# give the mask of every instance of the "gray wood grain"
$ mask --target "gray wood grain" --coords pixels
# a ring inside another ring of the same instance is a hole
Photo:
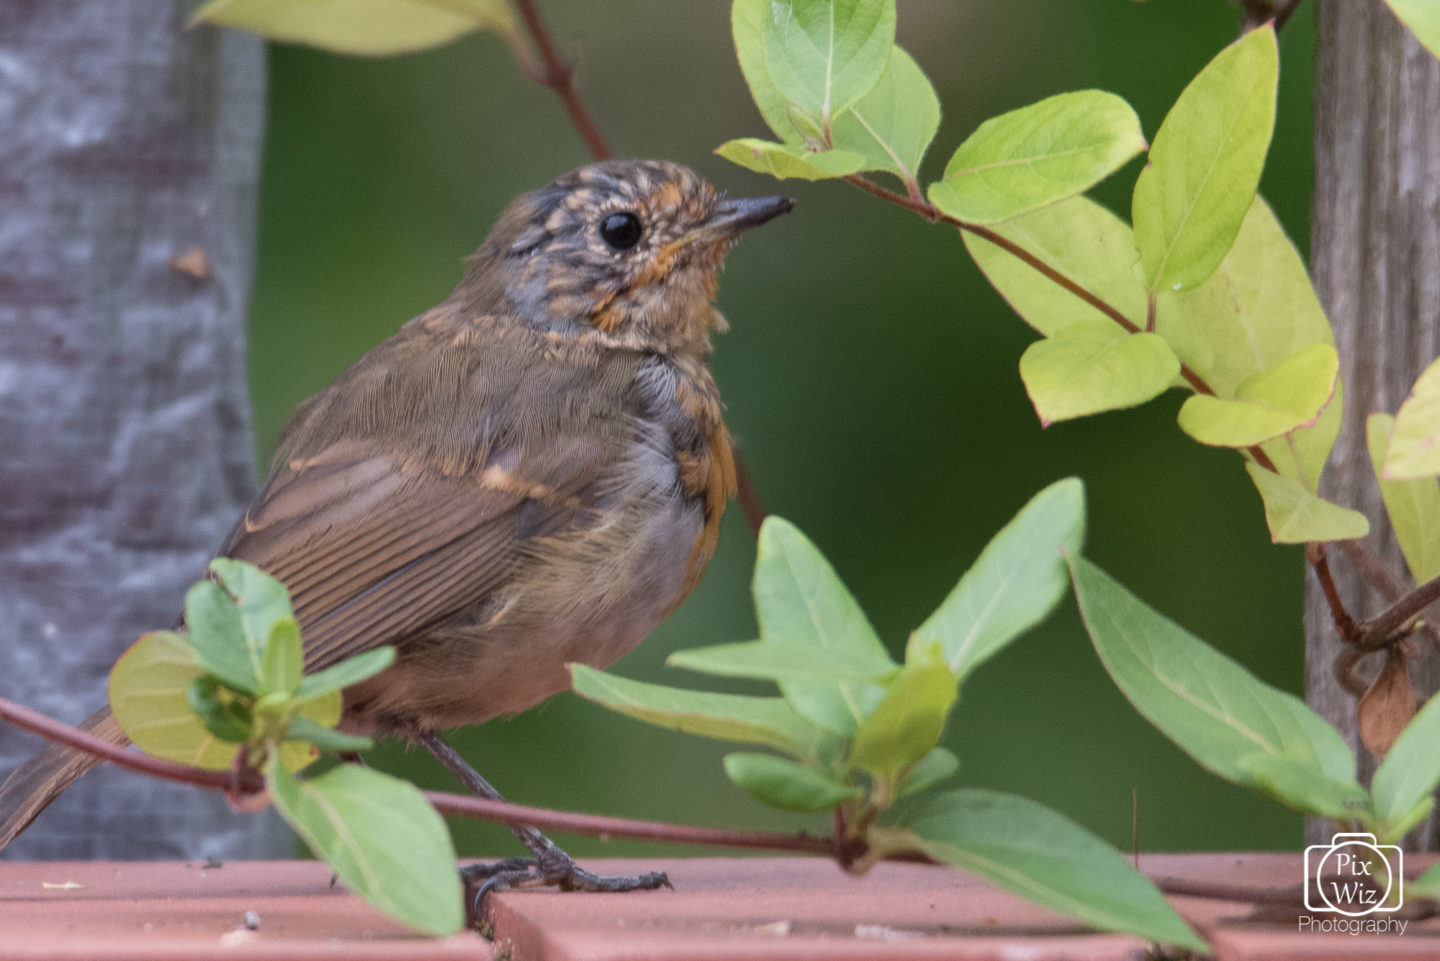
[[[1370,412],[1395,412],[1418,373],[1440,352],[1440,82],[1440,65],[1378,0],[1317,0],[1316,183],[1312,222],[1312,265],[1316,286],[1336,334],[1345,393],[1344,421],[1334,455],[1320,487],[1324,497],[1365,512],[1372,524],[1372,539],[1396,575],[1406,570],[1387,521],[1366,451],[1365,420]],[[1368,781],[1376,763],[1358,742],[1355,699],[1334,679],[1333,664],[1341,645],[1314,575],[1308,577],[1305,615],[1307,644],[1307,696],[1311,705],[1339,726],[1359,755],[1362,778]],[[1354,617],[1372,616],[1386,606],[1383,598],[1363,583],[1339,551],[1331,549],[1331,562],[1341,594]],[[1431,655],[1423,672],[1412,663],[1412,676],[1428,695],[1440,680]],[[1433,818],[1414,838],[1428,848],[1436,844]],[[1328,835],[1329,827],[1316,823],[1310,830]],[[1379,671],[1376,663],[1366,665],[1368,677]]]
[[[64,719],[77,722],[103,703],[108,666],[139,633],[174,623],[184,594],[253,491],[253,455],[244,356],[264,94],[264,45],[253,38],[208,29],[182,30],[187,4],[137,0],[12,0],[0,6],[0,358],[0,693]],[[289,847],[265,817],[231,815],[222,798],[103,768],[85,777],[4,854],[24,858],[150,858],[262,855]],[[0,726],[0,772],[37,750],[39,741]],[[212,273],[200,278],[173,268],[171,259],[191,248],[203,249]]]

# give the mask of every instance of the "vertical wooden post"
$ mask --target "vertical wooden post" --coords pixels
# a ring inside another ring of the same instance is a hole
[[[1312,265],[1316,286],[1335,330],[1345,392],[1345,414],[1336,452],[1320,487],[1323,496],[1363,511],[1371,520],[1372,539],[1395,574],[1406,570],[1388,525],[1366,452],[1365,419],[1373,411],[1394,412],[1422,368],[1440,353],[1440,65],[1379,0],[1317,0],[1316,179],[1312,224]],[[1340,645],[1326,604],[1312,575],[1306,596],[1307,686],[1309,703],[1343,731],[1361,758],[1361,776],[1368,781],[1376,763],[1358,742],[1354,698],[1339,685],[1332,669]],[[1356,617],[1372,616],[1385,606],[1384,600],[1362,582],[1338,551],[1331,554],[1341,594]],[[1424,693],[1435,692],[1440,675],[1433,666],[1421,672],[1412,665],[1412,676]],[[1435,845],[1433,817],[1415,838],[1427,848]]]
[[[207,559],[252,493],[254,469],[244,354],[264,101],[264,49],[259,39],[183,26],[192,4],[151,0],[17,0],[0,6],[0,517],[0,693],[74,722],[104,704],[106,671],[119,653],[143,631],[174,625],[186,586],[202,574]],[[103,768],[85,777],[4,854],[24,858],[148,858],[262,855],[285,843],[264,818],[234,816],[221,798]],[[39,741],[0,726],[0,775],[39,748]]]

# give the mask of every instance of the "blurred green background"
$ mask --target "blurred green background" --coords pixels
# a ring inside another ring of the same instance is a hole
[[[1302,679],[1302,553],[1269,544],[1259,501],[1234,454],[1196,446],[1175,428],[1178,390],[1143,408],[1041,429],[1016,374],[1019,355],[1035,336],[986,284],[955,234],[841,184],[789,182],[781,188],[799,199],[796,213],[750,235],[731,256],[718,303],[733,325],[713,360],[732,426],[767,510],[793,520],[825,551],[896,653],[998,527],[1039,488],[1066,474],[1085,479],[1091,511],[1087,553],[1148,602],[1280,687],[1299,692]],[[476,34],[432,53],[369,61],[273,44],[250,366],[260,455],[265,460],[290,409],[405,321],[445,297],[506,200],[590,159],[553,94],[522,79],[498,38]],[[1142,850],[1287,849],[1301,845],[1300,817],[1208,775],[1138,717],[1104,675],[1069,599],[1057,614],[981,670],[966,686],[946,739],[964,764],[956,783],[1023,793],[1052,805],[1128,851],[1132,789],[1138,790]],[[1238,9],[1222,0],[900,0],[898,38],[936,82],[945,118],[924,172],[934,180],[957,143],[983,119],[1061,91],[1095,87],[1118,92],[1135,106],[1150,137],[1184,84],[1238,31]],[[727,3],[716,0],[544,0],[541,5],[564,49],[578,60],[580,91],[618,155],[672,157],[736,194],[777,192],[775,182],[730,165],[710,152],[729,137],[767,135],[734,60]],[[511,799],[545,806],[696,823],[825,830],[824,822],[771,812],[725,781],[719,759],[731,746],[649,728],[566,694],[531,712],[456,735],[459,749]],[[630,677],[701,686],[709,680],[662,666],[670,650],[754,637],[748,582],[755,547],[737,506],[730,510],[711,569],[695,594],[616,670]],[[1311,180],[1312,5],[1305,4],[1283,32],[1279,119],[1262,189],[1302,251],[1307,247]],[[387,744],[373,760],[431,787],[456,786],[426,755]],[[468,823],[456,827],[462,854],[519,854],[506,830]],[[678,848],[561,837],[574,854],[665,854]],[[1126,216],[1138,161],[1095,192]]]

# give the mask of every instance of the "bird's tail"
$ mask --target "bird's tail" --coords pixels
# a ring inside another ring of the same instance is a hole
[[[67,788],[100,762],[101,758],[58,744],[52,744],[48,748],[13,771],[0,786],[0,850],[6,846],[27,828],[38,815]],[[107,707],[94,714],[80,725],[80,729],[118,745],[130,743]]]

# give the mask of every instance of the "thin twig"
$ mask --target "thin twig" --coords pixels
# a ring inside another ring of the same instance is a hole
[[[166,780],[238,795],[257,794],[265,789],[263,776],[252,770],[242,772],[205,770],[132,751],[82,730],[55,720],[39,712],[4,698],[0,698],[0,718],[49,740],[101,758],[131,770]]]
[[[1387,644],[1396,637],[1407,624],[1431,604],[1440,599],[1440,576],[1429,581],[1395,601],[1392,606],[1374,618],[1361,622],[1359,627],[1362,637],[1375,639],[1382,644]]]
[[[1352,644],[1358,642],[1359,634],[1355,622],[1346,609],[1330,570],[1326,548],[1323,543],[1308,543],[1306,547],[1306,558],[1314,569],[1331,612],[1336,630],[1343,639]]]
[[[665,842],[801,852],[830,856],[837,850],[833,838],[799,834],[731,830],[557,811],[442,792],[425,792],[426,797],[441,813],[508,824],[527,824],[538,828],[607,837],[623,837]],[[235,797],[257,796],[265,792],[265,779],[255,770],[210,771],[157,758],[138,751],[132,751],[9,700],[0,697],[0,718],[47,739],[104,759],[128,769],[160,779],[223,792]]]
[[[1303,0],[1289,0],[1289,2],[1277,3],[1274,10],[1274,23],[1277,33],[1283,28],[1290,18],[1302,4]]]
[[[573,84],[574,66],[560,56],[551,37],[532,0],[516,0],[516,5],[541,58],[542,69],[531,72],[532,79],[551,89],[559,96],[573,123],[597,161],[611,158],[611,152],[598,127],[585,108]]]
[[[834,843],[830,837],[755,831],[744,831],[656,822],[609,816],[558,811],[443,792],[426,791],[424,796],[440,813],[513,825],[529,825],[542,830],[576,833],[609,838],[626,838],[659,842],[788,851],[830,856]]]
[[[1394,603],[1405,593],[1403,585],[1391,573],[1383,561],[1367,541],[1357,539],[1334,542],[1346,555],[1363,579],[1380,592],[1387,602]]]

